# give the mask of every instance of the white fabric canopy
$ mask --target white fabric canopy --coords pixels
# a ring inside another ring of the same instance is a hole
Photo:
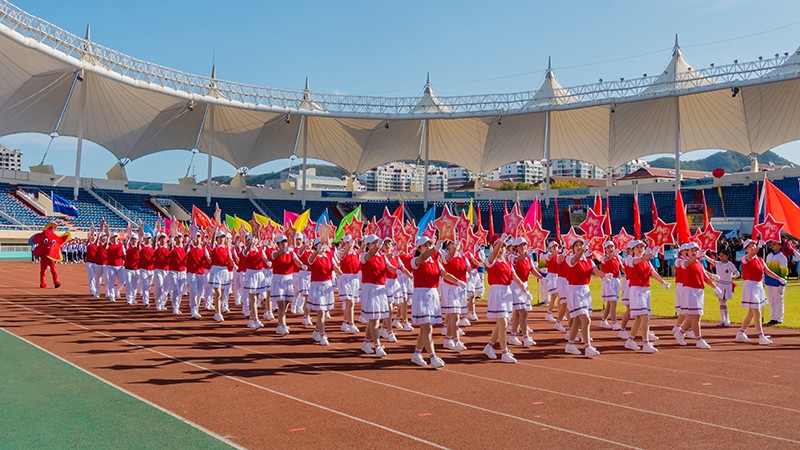
[[[81,114],[85,115],[84,137],[108,149],[118,158],[135,159],[167,149],[197,149],[215,155],[236,167],[250,167],[295,154],[328,161],[352,172],[363,172],[386,162],[417,159],[426,148],[431,159],[453,163],[482,174],[516,160],[543,158],[546,110],[550,111],[550,159],[578,159],[606,168],[619,166],[631,160],[652,154],[675,152],[679,132],[681,153],[701,149],[726,149],[744,154],[759,153],[800,137],[800,76],[797,72],[798,53],[791,55],[782,66],[740,86],[733,97],[731,81],[706,79],[688,64],[677,44],[664,71],[638,92],[609,101],[597,101],[585,90],[563,88],[549,66],[541,86],[514,111],[497,106],[498,115],[475,114],[474,118],[448,106],[448,98],[439,99],[434,93],[429,78],[416,105],[409,103],[407,114],[394,120],[392,114],[340,115],[324,110],[324,102],[315,101],[307,86],[290,116],[239,100],[224,99],[214,86],[206,86],[206,96],[126,76],[124,67],[101,66],[90,53],[78,59],[44,43],[33,41],[4,26],[0,26],[0,134],[35,132],[76,135]],[[83,69],[83,78],[69,94],[77,70]],[[86,91],[85,109],[78,101]]]

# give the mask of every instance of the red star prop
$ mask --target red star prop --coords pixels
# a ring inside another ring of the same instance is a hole
[[[373,218],[366,226],[364,232],[367,235],[376,234],[378,227],[377,223],[374,217]]]
[[[394,238],[396,245],[397,249],[405,252],[409,244],[412,240],[415,235],[409,234],[401,225],[394,233]]]
[[[411,220],[413,221],[405,223],[404,231],[408,234],[413,238],[416,236],[419,230],[417,226],[416,225],[415,221]]]
[[[458,222],[458,217],[451,214],[447,205],[445,205],[442,212],[441,216],[433,221],[439,232],[439,240],[449,239],[455,241],[455,229]]]
[[[385,208],[383,217],[377,222],[377,226],[376,233],[380,239],[391,238],[395,238],[393,237],[395,226],[396,221],[397,223],[397,218],[390,214],[387,207]]]
[[[675,223],[666,224],[661,218],[658,218],[654,225],[654,229],[644,234],[648,238],[648,242],[652,242],[651,248],[660,247],[664,245],[670,245],[675,243],[673,234],[676,227]]]
[[[607,240],[605,236],[594,236],[589,240],[588,245],[588,249],[594,253],[594,257],[599,259],[603,256],[604,250],[603,246],[606,241]]]
[[[603,236],[604,234],[602,229],[605,219],[605,215],[599,215],[592,209],[588,209],[587,216],[584,222],[579,225],[579,228],[584,231],[586,238],[590,239],[596,236]]]
[[[462,236],[466,235],[467,231],[472,229],[471,221],[467,218],[466,213],[462,210],[461,214],[458,219],[456,226],[457,230]]]
[[[422,233],[422,236],[425,236],[432,240],[435,238],[436,230],[432,223],[428,223],[428,224],[425,229]]]
[[[709,223],[708,227],[701,233],[699,228],[694,237],[694,241],[697,242],[701,250],[706,250],[714,252],[718,251],[717,250],[717,243],[719,238],[722,234],[722,232],[714,230],[712,225]]]
[[[507,214],[505,214],[503,220],[504,224],[503,233],[517,237],[519,233],[519,226],[524,222],[524,218],[520,212],[519,206],[516,202],[513,206],[511,211]]]
[[[546,251],[546,241],[551,231],[544,230],[539,222],[535,222],[533,229],[527,223],[523,225],[524,231],[522,234],[528,240],[530,248],[536,250]]]
[[[764,222],[753,227],[755,233],[756,232],[760,233],[761,239],[765,241],[774,241],[781,242],[781,231],[785,224],[781,222],[776,221],[771,214],[767,214]]]
[[[478,245],[482,245],[486,244],[488,235],[488,230],[484,229],[482,225],[483,224],[479,224],[478,229],[475,233],[477,240],[476,244]]]
[[[303,231],[303,233],[306,237],[307,240],[312,240],[316,238],[317,234],[316,230],[317,224],[315,221],[309,220],[308,223]]]
[[[463,234],[463,247],[465,252],[473,252],[478,244],[478,235],[476,235],[474,231],[470,229],[470,230]]]
[[[613,240],[617,249],[620,250],[627,250],[628,243],[634,240],[634,236],[630,235],[626,232],[625,228],[623,227],[618,235],[613,237]]]
[[[343,226],[343,230],[346,235],[350,235],[352,239],[359,239],[363,238],[363,228],[364,222],[359,220],[354,217],[351,222],[348,223]]]
[[[327,243],[332,239],[334,235],[335,229],[328,221],[323,221],[319,226],[317,232],[322,242]]]
[[[568,233],[564,235],[562,235],[562,239],[563,239],[565,244],[568,249],[572,249],[572,243],[578,238],[583,237],[576,233],[574,227],[570,227],[570,229]]]

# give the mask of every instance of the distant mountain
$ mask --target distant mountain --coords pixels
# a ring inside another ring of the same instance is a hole
[[[710,172],[717,168],[722,168],[728,173],[737,172],[750,165],[749,158],[738,153],[727,151],[721,151],[701,159],[690,161],[681,161],[681,168],[685,170],[694,170]],[[788,160],[770,151],[756,157],[760,164],[774,164],[780,166],[794,166],[795,164]],[[675,159],[672,157],[662,157],[649,162],[650,166],[656,168],[675,168]]]
[[[308,164],[308,169],[316,169],[316,175],[320,176],[340,178],[348,174],[347,172],[337,166],[322,164]],[[249,186],[261,185],[268,181],[280,179],[287,169],[281,171],[252,175],[246,175],[246,184]],[[219,176],[211,178],[213,181],[222,184],[229,184],[233,178],[229,176]],[[294,166],[293,171],[300,169],[300,166]]]

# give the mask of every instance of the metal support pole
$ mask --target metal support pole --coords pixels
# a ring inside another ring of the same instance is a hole
[[[675,158],[675,171],[676,189],[676,193],[680,189],[681,183],[681,170],[680,163],[681,147],[680,134],[681,130],[680,123],[680,107],[679,98],[677,97],[675,98],[676,116],[676,131]]]
[[[80,177],[82,154],[82,150],[86,111],[86,101],[88,84],[87,80],[88,74],[85,74],[81,83],[81,91],[79,104],[78,121],[77,149],[75,173],[75,183],[73,193],[74,200],[78,199],[80,184]]]
[[[544,146],[545,166],[545,203],[549,208],[550,194],[550,178],[551,174],[550,145],[550,112],[546,110],[545,115]]]
[[[211,196],[212,174],[212,151],[214,140],[215,112],[215,106],[213,105],[209,105],[210,121],[210,134],[209,145],[207,149],[208,158],[207,173],[206,199],[207,203],[207,207],[211,207]]]
[[[307,164],[308,142],[308,132],[307,130],[308,126],[305,122],[305,116],[301,116],[300,122],[300,126],[303,132],[303,158],[302,167],[303,173],[302,178],[302,182],[301,201],[302,209],[305,209],[306,205],[307,177],[306,170],[307,172]]]
[[[429,160],[429,128],[426,119],[422,123],[423,129],[425,156],[425,161],[423,178],[424,208],[426,211],[428,208],[428,203],[429,191],[428,182]]]

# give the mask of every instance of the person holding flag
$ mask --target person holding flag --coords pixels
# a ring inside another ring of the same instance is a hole
[[[359,329],[354,323],[354,303],[359,303],[360,282],[359,273],[361,268],[360,266],[359,255],[363,250],[350,235],[345,235],[341,240],[342,244],[339,250],[338,257],[341,273],[337,278],[337,285],[339,297],[342,302],[343,316],[343,322],[341,326],[341,331],[350,334],[354,334],[359,333]]]
[[[509,345],[530,347],[537,343],[530,337],[528,323],[528,313],[533,309],[529,297],[531,297],[528,285],[528,280],[531,275],[540,280],[544,279],[542,275],[533,265],[531,255],[528,249],[528,243],[525,237],[520,237],[511,242],[514,246],[514,253],[508,256],[514,270],[521,281],[524,289],[520,289],[518,285],[514,284],[511,285],[513,299],[512,308],[511,338],[508,341]]]
[[[603,277],[602,282],[602,300],[605,304],[602,319],[599,325],[605,329],[620,330],[621,326],[617,321],[617,305],[620,295],[620,289],[621,285],[620,280],[621,275],[622,261],[617,251],[613,240],[609,240],[603,243],[604,254],[600,260],[600,270],[607,274],[611,274],[610,278]]]
[[[187,280],[189,295],[189,306],[191,318],[196,319],[202,318],[200,311],[200,304],[205,293],[205,288],[207,283],[206,270],[206,258],[207,250],[203,236],[198,231],[193,224],[193,232],[190,236],[191,240],[186,253],[186,264]]]
[[[209,285],[213,288],[213,297],[215,314],[213,319],[218,322],[224,321],[223,310],[224,310],[223,299],[225,295],[226,289],[230,287],[232,279],[232,273],[228,268],[234,265],[237,257],[227,240],[226,233],[215,226],[213,233],[215,241],[206,255],[206,261],[211,265],[208,278]]]
[[[707,284],[718,292],[718,288],[705,271],[702,261],[703,254],[699,253],[699,245],[693,242],[686,244],[687,256],[681,263],[684,274],[684,299],[686,319],[680,328],[673,334],[681,347],[686,345],[684,334],[691,328],[697,340],[696,347],[702,349],[711,349],[710,345],[702,338],[700,319],[704,311],[704,284]]]
[[[743,244],[745,254],[742,258],[741,271],[743,283],[741,306],[747,310],[740,329],[735,337],[736,341],[747,343],[753,342],[745,334],[752,321],[759,334],[759,345],[769,345],[773,343],[764,333],[761,321],[761,309],[767,301],[763,280],[765,275],[777,281],[784,287],[787,283],[786,279],[779,276],[770,269],[758,255],[759,250],[764,246],[763,241],[759,242],[748,238]]]
[[[271,300],[275,302],[277,306],[278,318],[278,324],[276,330],[276,334],[283,336],[289,334],[290,331],[286,321],[287,304],[293,300],[294,296],[294,290],[293,275],[295,270],[303,267],[303,263],[298,259],[293,247],[289,244],[286,235],[279,235],[276,239],[276,245],[275,249],[269,257],[272,263],[273,273],[273,277],[270,295]]]
[[[325,329],[326,313],[334,309],[334,292],[333,273],[340,273],[334,251],[328,244],[327,239],[324,243],[320,238],[316,238],[312,245],[312,252],[308,259],[311,276],[307,306],[311,310],[315,312],[316,318],[316,325],[311,337],[322,346],[329,346],[329,341]]]
[[[128,305],[135,305],[138,290],[141,284],[140,270],[141,268],[141,257],[139,237],[136,233],[131,232],[127,235],[124,264],[125,272],[126,300]]]
[[[141,295],[143,306],[150,307],[150,292],[154,277],[155,250],[153,249],[152,234],[150,231],[143,231],[142,242],[140,249],[139,290]],[[143,223],[139,230],[145,230]]]
[[[168,245],[167,236],[162,229],[157,233],[157,244],[154,253],[154,288],[153,293],[156,310],[161,311],[166,309],[166,303],[169,287],[168,281],[169,259],[170,251]]]
[[[670,284],[663,280],[650,262],[651,258],[658,253],[657,249],[646,249],[645,243],[640,240],[631,240],[627,246],[628,254],[624,261],[626,278],[629,284],[629,317],[635,320],[626,339],[625,348],[633,350],[640,350],[644,353],[655,353],[659,351],[650,343],[651,337],[649,326],[649,320],[651,313],[651,302],[650,281],[651,277],[660,282],[665,289],[670,289]],[[635,338],[640,332],[644,344],[640,348],[635,342]]]
[[[106,252],[105,281],[106,279],[106,297],[111,302],[115,302],[120,295],[125,282],[124,275],[124,270],[125,248],[122,242],[119,242],[119,235],[117,232],[111,233],[106,223],[106,233],[110,236],[108,241],[105,246]]]

